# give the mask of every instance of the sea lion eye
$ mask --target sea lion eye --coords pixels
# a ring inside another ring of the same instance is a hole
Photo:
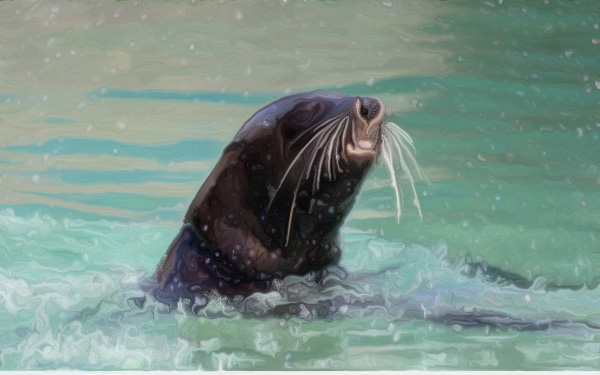
[[[324,110],[324,106],[322,102],[318,101],[311,101],[313,102],[303,103],[295,108],[288,118],[291,125],[295,128],[303,128],[309,126],[312,122],[310,121],[319,116]]]
[[[296,124],[303,124],[309,121],[312,117],[312,112],[308,111],[299,111],[295,113],[294,112],[292,119],[292,121]]]
[[[316,124],[321,116],[325,109],[325,105],[320,101],[311,101],[309,102],[304,102],[297,105],[286,115],[282,129],[283,134],[286,138],[291,139],[295,138],[299,134],[301,134],[312,126]]]

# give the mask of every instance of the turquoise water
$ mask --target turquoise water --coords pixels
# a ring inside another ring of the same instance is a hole
[[[98,369],[179,370],[204,369],[358,369],[363,370],[452,369],[491,370],[600,369],[600,3],[593,1],[485,1],[331,2],[327,1],[219,2],[0,2],[0,369]],[[318,88],[379,97],[386,105],[388,119],[400,125],[415,139],[418,160],[432,182],[417,184],[424,219],[408,203],[399,224],[395,220],[394,196],[385,167],[373,171],[342,231],[343,267],[350,274],[344,282],[333,278],[318,286],[302,278],[288,278],[280,291],[231,302],[212,294],[208,307],[195,316],[183,308],[169,313],[139,287],[151,276],[179,227],[188,204],[239,126],[261,106],[285,94]]]

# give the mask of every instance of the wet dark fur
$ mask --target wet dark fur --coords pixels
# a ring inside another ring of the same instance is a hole
[[[338,231],[353,204],[362,182],[375,161],[380,142],[379,126],[383,118],[383,107],[377,99],[349,97],[345,95],[313,92],[285,97],[263,108],[248,120],[234,139],[225,149],[221,159],[192,202],[185,217],[183,227],[171,245],[157,272],[158,287],[154,291],[155,298],[172,304],[182,297],[192,299],[205,291],[216,289],[223,295],[246,295],[271,288],[273,280],[292,274],[303,275],[338,263],[341,254],[337,241]],[[373,143],[373,148],[364,154],[347,151],[347,145],[356,143],[358,138]],[[348,119],[325,126],[329,119]],[[334,155],[327,154],[328,145]]]

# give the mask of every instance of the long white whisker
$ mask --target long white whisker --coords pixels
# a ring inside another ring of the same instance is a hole
[[[344,173],[340,165],[340,161],[341,157],[345,151],[344,135],[350,119],[346,117],[341,124],[343,130],[337,134],[336,144],[337,146],[335,156],[335,162],[337,167],[338,173]]]
[[[417,176],[419,180],[428,181],[428,180],[422,169],[418,164],[412,152],[408,148],[403,141],[405,138],[401,136],[401,133],[395,133],[391,130],[390,134],[395,142],[399,152],[402,160],[406,161],[410,164],[410,168],[406,171],[407,174],[411,174],[411,172],[416,172]],[[414,150],[414,145],[412,146],[413,150]],[[396,126],[395,129],[399,129]],[[405,134],[408,136],[408,134],[404,133]],[[410,141],[412,142],[412,138]],[[387,129],[390,130],[390,128]]]
[[[407,144],[416,152],[412,138],[403,129],[392,123],[386,123],[382,133],[382,142],[385,146],[385,152],[382,152],[382,156],[390,173],[391,183],[396,195],[396,220],[399,221],[401,210],[401,191],[398,184],[399,180],[408,180],[413,196],[413,204],[417,209],[420,218],[423,219],[423,215],[416,188],[415,187],[415,177],[424,181],[428,181],[427,177],[417,162]],[[394,165],[394,161],[397,158],[401,168],[398,170]],[[412,176],[414,172],[417,176]]]
[[[318,166],[315,172],[315,178],[313,182],[313,192],[318,191],[320,188],[320,182],[325,154],[326,154],[325,149],[321,149],[321,154],[319,159]]]
[[[313,181],[313,192],[318,191],[320,188],[320,182],[322,171],[323,162],[325,154],[325,150],[321,150],[321,155],[317,164],[317,167],[315,173],[315,178]]]
[[[323,148],[322,152],[322,156],[320,160],[321,163],[325,166],[327,175],[329,180],[331,181],[332,179],[331,171],[330,162],[331,157],[328,150],[330,145],[333,141],[333,137],[330,137],[327,142]]]
[[[403,154],[400,158],[402,167],[406,170],[406,174],[408,177],[409,181],[409,185],[411,188],[413,195],[413,205],[417,208],[419,216],[422,220],[422,211],[420,205],[419,199],[418,198],[418,194],[415,187],[415,182],[411,172],[410,171],[404,159]],[[406,147],[403,145],[399,146],[402,147]]]
[[[313,162],[315,161],[317,153],[319,152],[327,142],[330,135],[334,131],[333,126],[332,128],[324,129],[322,133],[323,134],[319,134],[320,139],[319,141],[312,150],[311,154],[310,159],[311,160],[309,164],[305,165],[306,174],[304,180],[308,180],[310,176],[310,172],[313,171]],[[306,168],[306,166],[310,166],[312,168]]]
[[[414,153],[416,153],[416,148],[413,141],[411,136],[403,129],[398,125],[392,122],[387,122],[385,125],[386,129],[392,133],[396,134],[397,135],[407,143],[410,145]]]
[[[396,177],[395,169],[393,163],[393,156],[391,146],[388,139],[387,134],[382,134],[382,147],[381,154],[383,158],[385,164],[389,172],[391,181],[391,186],[395,192],[396,208],[396,220],[399,224],[401,213],[401,206],[402,202],[400,197],[400,193],[397,182]]]
[[[351,127],[349,118],[347,117],[346,116],[345,126],[344,124],[344,129],[341,136],[341,145],[342,149],[340,153],[340,155],[344,155],[344,159],[347,161],[348,161],[346,156],[345,147],[345,142],[347,139],[348,128],[350,128]]]
[[[315,125],[299,134],[294,140],[290,142],[290,146],[294,144],[298,141],[302,139],[305,135],[312,132],[313,133],[317,133],[324,129],[329,127],[330,125],[338,120],[342,117],[342,114],[339,115],[334,117],[326,120],[319,124]]]
[[[337,138],[341,133],[343,129],[343,126],[337,126],[335,131],[332,135],[330,141],[326,147],[327,147],[327,151],[328,161],[327,163],[329,171],[330,171],[329,176],[329,180],[331,181],[336,179],[335,172],[335,166],[333,162],[333,147],[336,142]]]
[[[286,180],[288,175],[298,161],[303,155],[307,148],[312,145],[315,141],[319,141],[321,138],[315,135],[312,139],[310,139],[298,153],[292,161],[281,179],[279,184],[269,202],[267,206],[267,211],[269,210],[277,194]],[[304,172],[304,167],[303,170]]]
[[[317,153],[321,149],[323,153],[333,134],[337,131],[334,125],[335,121],[326,121],[327,126],[319,125],[319,129],[315,131],[313,138],[309,140],[305,146],[299,151],[284,174],[267,207],[267,210],[269,210],[279,191],[285,182],[291,170],[305,153],[309,146],[312,147],[309,156],[309,161],[304,164],[300,176],[305,175],[304,180],[308,180],[315,166],[313,164],[316,158]],[[296,199],[300,187],[301,181],[298,181],[294,190],[286,227],[285,242],[285,246],[288,246],[291,233],[291,228],[293,221],[293,217],[296,206]],[[321,170],[320,165],[322,161],[322,156],[317,170]]]
[[[316,191],[320,189],[320,182],[323,166],[324,164],[325,166],[325,156],[326,156],[329,142],[331,142],[334,137],[330,137],[327,141],[327,144],[323,147],[320,158],[318,164],[317,171],[315,172],[316,176],[316,178],[313,184],[313,191]],[[332,125],[332,130],[338,131],[338,127],[337,126],[333,127]],[[331,174],[329,170],[328,175],[331,181]]]
[[[316,159],[317,152],[321,151],[321,156],[320,154],[319,160],[315,165],[311,165],[311,167],[315,167],[309,169],[306,174],[306,180],[308,180],[311,171],[314,171],[313,188],[313,192],[317,191],[319,188],[320,175],[322,170],[322,165],[326,146],[329,141],[331,135],[335,130],[335,126],[332,125],[331,127],[323,131],[320,137],[320,141],[315,148],[314,153]]]
[[[416,181],[423,181],[430,185],[429,179],[422,168],[418,164],[414,155],[416,153],[416,149],[412,139],[406,132],[397,125],[390,123],[395,126],[390,126],[386,129],[392,130],[391,134],[397,137],[401,147],[404,151],[403,155],[405,155],[411,165],[413,172],[416,172]],[[406,143],[401,141],[404,140],[411,146],[412,152],[406,147]]]
[[[285,247],[287,247],[289,243],[289,239],[291,232],[291,228],[293,219],[293,215],[295,208],[296,204],[296,200],[299,184],[294,191],[292,202],[290,209],[286,231]]]

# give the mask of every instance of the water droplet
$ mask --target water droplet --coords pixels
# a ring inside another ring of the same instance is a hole
[[[457,324],[453,324],[452,327],[453,332],[458,333],[462,333],[463,331],[463,327],[461,325]]]
[[[573,55],[576,52],[573,50],[568,50],[564,51],[564,54],[567,59],[570,60]]]
[[[532,250],[536,250],[538,246],[537,240],[536,239],[532,239],[530,243],[530,247]]]

